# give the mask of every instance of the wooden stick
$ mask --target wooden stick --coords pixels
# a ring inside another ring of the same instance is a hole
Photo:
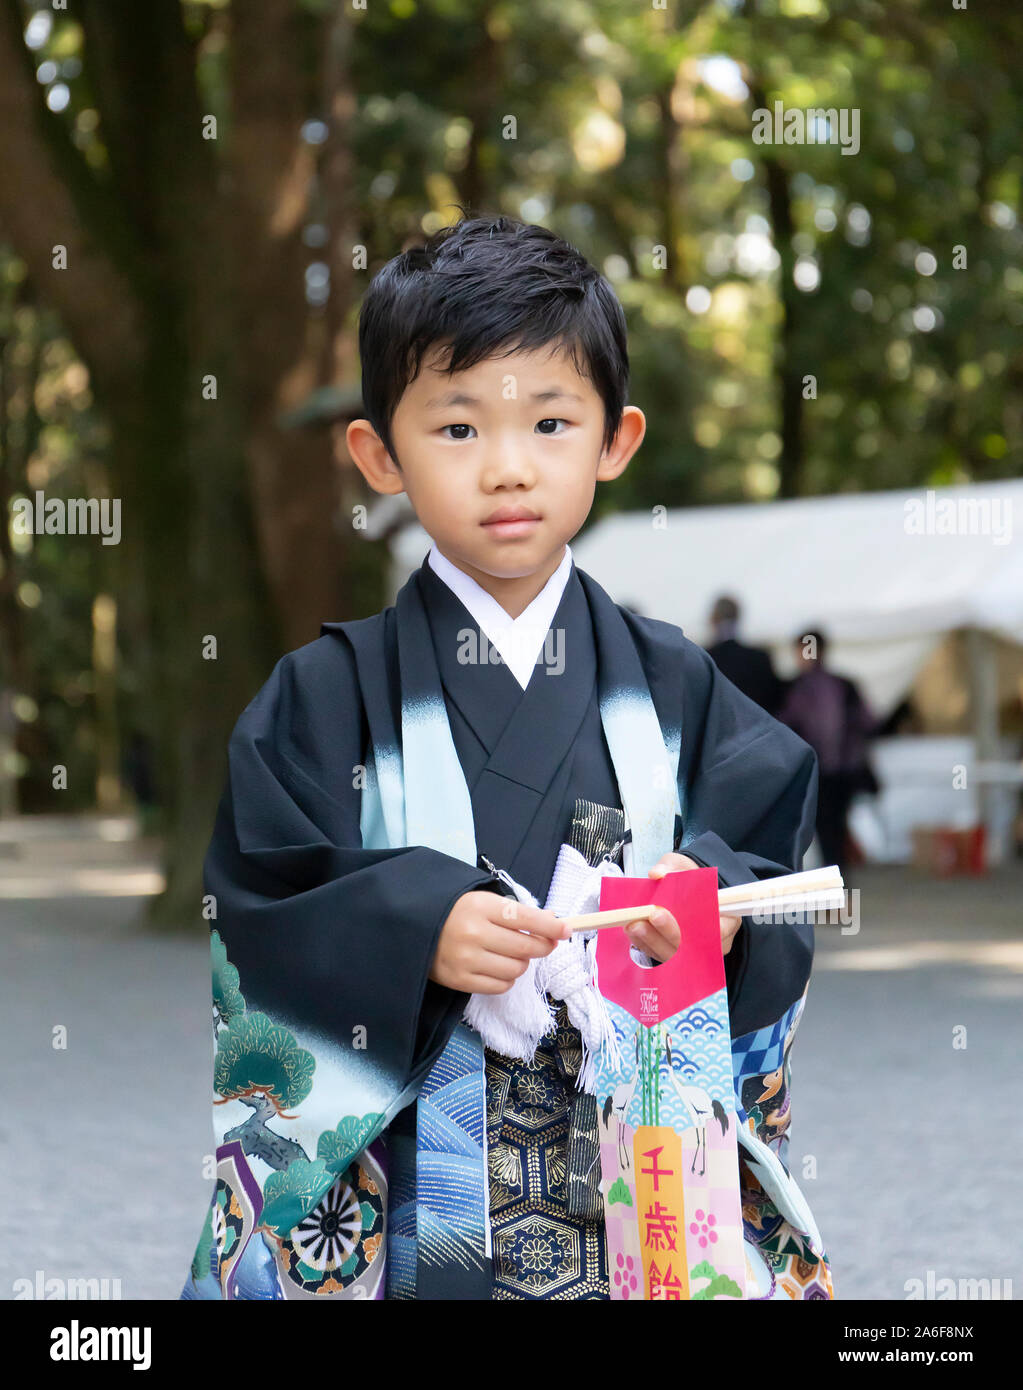
[[[766,900],[729,904],[721,908],[721,915],[746,916],[760,911],[765,917],[790,911],[812,913],[844,907],[844,894],[842,890],[826,890],[822,892],[790,896],[777,896]],[[641,905],[633,907],[572,916],[562,919],[573,931],[598,930],[639,920],[648,920],[657,905]]]
[[[811,911],[842,906],[844,902],[844,884],[838,867],[833,865],[820,869],[801,872],[729,887],[718,891],[719,909],[723,915],[749,915],[759,909],[782,911],[791,909]],[[572,931],[595,930],[639,920],[648,920],[659,905],[646,904],[571,916],[563,919]]]
[[[648,920],[658,909],[658,905],[648,904],[572,916],[562,919],[572,930],[593,930],[638,920]]]

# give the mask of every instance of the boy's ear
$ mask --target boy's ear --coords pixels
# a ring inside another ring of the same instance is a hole
[[[365,419],[357,419],[350,422],[346,431],[346,442],[351,457],[371,488],[379,494],[397,494],[405,491],[405,484],[400,471],[371,423]]]
[[[629,405],[624,408],[618,431],[611,445],[603,451],[598,467],[597,481],[609,481],[618,477],[622,474],[641,443],[645,433],[645,417],[638,407]]]

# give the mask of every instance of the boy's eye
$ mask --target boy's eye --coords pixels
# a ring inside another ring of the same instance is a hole
[[[556,426],[562,424],[567,426],[570,422],[559,417],[549,417],[538,422],[537,430],[543,434],[554,436],[562,432],[555,429],[543,428],[547,426]],[[443,426],[442,431],[474,431],[474,427],[464,423]],[[467,434],[460,433],[447,436],[458,440],[465,440],[471,436]]]

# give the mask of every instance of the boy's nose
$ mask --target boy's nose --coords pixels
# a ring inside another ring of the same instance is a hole
[[[505,446],[494,446],[489,453],[482,471],[481,480],[484,486],[489,488],[523,484],[532,485],[536,478],[536,471],[534,466],[525,454],[520,444],[510,442]]]

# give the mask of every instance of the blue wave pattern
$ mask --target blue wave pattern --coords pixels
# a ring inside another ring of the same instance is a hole
[[[393,1206],[388,1226],[389,1254],[387,1297],[397,1299],[415,1299],[417,1262],[437,1268],[453,1264],[467,1270],[483,1269],[481,1256],[487,1242],[487,1185],[485,1149],[485,1080],[482,1039],[465,1025],[459,1024],[431,1070],[418,1098],[415,1155],[412,1161],[411,1141],[399,1141],[392,1151],[394,1170],[391,1191]]]
[[[735,1109],[731,1050],[727,1013],[727,994],[723,988],[658,1025],[659,1036],[668,1036],[672,1060],[671,1067],[663,1045],[659,1052],[660,1123],[682,1130],[693,1127],[690,1106],[700,1107],[717,1100],[729,1113]],[[597,1074],[598,1103],[630,1084],[637,1071],[637,1036],[641,1028],[649,1032],[620,1005],[607,1001],[622,1061],[622,1069],[613,1069],[602,1055]],[[638,1083],[624,1119],[635,1127],[643,1122],[640,1089]]]

